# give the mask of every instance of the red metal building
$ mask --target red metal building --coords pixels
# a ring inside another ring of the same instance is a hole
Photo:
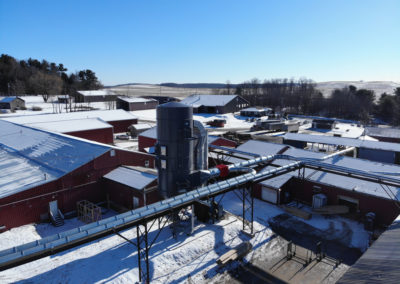
[[[78,140],[64,135],[60,135],[10,123],[0,120],[0,126],[5,135],[0,138],[0,155],[6,159],[1,159],[0,164],[1,171],[0,176],[0,226],[4,226],[8,229],[32,222],[37,222],[47,218],[49,202],[57,200],[59,209],[64,213],[76,210],[76,201],[85,199],[95,203],[107,200],[106,192],[102,184],[104,175],[122,165],[149,167],[154,166],[154,157],[146,153],[126,151],[99,144]]]

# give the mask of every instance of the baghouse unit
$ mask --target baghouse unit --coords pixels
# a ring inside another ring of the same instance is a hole
[[[201,170],[208,169],[208,152],[207,133],[203,126],[200,122],[193,120],[193,110],[191,106],[176,102],[170,102],[157,107],[157,139],[156,150],[157,160],[159,193],[162,198],[168,198],[179,194],[182,190],[192,188],[201,184]]]

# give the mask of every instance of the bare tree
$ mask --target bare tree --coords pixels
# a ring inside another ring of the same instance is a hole
[[[29,80],[31,86],[35,91],[35,93],[42,94],[42,96],[45,102],[47,102],[50,97],[57,94],[60,94],[62,89],[62,85],[63,83],[61,78],[56,75],[50,74],[46,74],[42,72],[38,72],[32,76]]]

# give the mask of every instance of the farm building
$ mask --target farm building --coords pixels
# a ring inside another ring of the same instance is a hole
[[[156,144],[157,140],[157,127],[153,127],[144,132],[141,133],[138,137],[138,147],[139,151],[146,152],[152,152],[152,148]],[[229,147],[235,147],[238,145],[234,141],[221,137],[208,135],[208,143],[213,145]]]
[[[249,108],[246,108],[241,110],[240,113],[241,116],[252,117],[260,117],[268,115],[272,113],[272,109],[268,108],[258,108],[253,107]]]
[[[25,101],[19,97],[5,97],[1,98],[0,96],[0,109],[5,109],[13,111],[16,110],[23,108],[25,108]]]
[[[170,102],[179,101],[177,98],[166,96],[143,96],[143,98],[152,99],[153,99],[158,101],[158,104],[162,104]]]
[[[98,102],[115,101],[117,97],[117,95],[111,91],[110,90],[106,90],[102,89],[104,90],[99,90],[81,91],[77,91],[76,95],[75,96],[75,102],[86,103],[94,102]]]
[[[387,127],[366,127],[365,130],[365,134],[378,140],[384,142],[400,143],[400,130],[399,128]]]
[[[27,126],[53,132],[65,134],[94,141],[101,143],[108,144],[113,144],[113,126],[97,118],[89,118],[87,119],[78,119],[70,120],[54,121],[33,123],[29,123],[25,124]]]
[[[254,186],[254,193],[255,197],[272,203],[279,204],[286,203],[293,200],[298,200],[310,205],[313,203],[313,195],[322,193],[326,196],[328,205],[345,205],[349,207],[351,213],[356,218],[363,218],[367,213],[372,212],[376,214],[376,219],[380,224],[389,225],[400,212],[399,208],[400,188],[390,187],[375,183],[354,178],[306,168],[304,171],[294,171],[262,182]],[[326,154],[293,148],[285,145],[251,140],[237,147],[238,150],[250,153],[262,155],[272,155],[278,153],[282,153],[294,157],[317,159],[322,158]],[[324,161],[324,163],[357,169],[370,172],[391,173],[396,173],[400,172],[400,167],[396,165],[385,164],[343,156],[338,156]],[[266,170],[279,166],[284,166],[292,161],[277,159],[262,170]],[[244,160],[236,158],[230,158],[228,161],[232,163]],[[239,155],[246,159],[251,159],[253,156]]]
[[[357,151],[355,156],[358,158],[387,163],[391,163],[400,164],[400,144],[394,143],[375,141],[357,139],[319,135],[298,134],[292,133],[288,133],[283,136],[285,144],[291,145],[298,148],[304,148],[309,147],[313,148],[314,144],[319,146],[331,146],[335,149],[337,146],[356,147]],[[322,147],[321,150],[326,151],[327,147]]]
[[[8,117],[3,119],[5,120],[23,125],[32,123],[51,122],[71,120],[76,120],[92,118],[97,118],[113,126],[114,130],[114,133],[119,133],[128,131],[128,127],[133,124],[137,124],[137,117],[128,112],[121,110],[101,110],[97,111],[73,112],[53,114],[30,115],[14,117]]]
[[[194,113],[219,113],[217,114],[232,113],[238,111],[244,108],[249,106],[249,102],[241,97],[237,95],[191,95],[180,102],[192,106]]]
[[[151,124],[141,123],[137,123],[139,124],[134,124],[129,127],[128,129],[132,137],[138,137],[140,133],[142,133],[154,127],[155,126]]]
[[[122,109],[128,111],[133,111],[151,109],[155,109],[158,105],[158,101],[153,99],[140,98],[134,97],[117,97],[116,104],[116,108],[118,109]]]
[[[104,176],[104,180],[103,182],[106,192],[111,200],[112,200],[116,203],[113,207],[123,211],[135,209],[155,202],[159,200],[157,189],[157,170],[152,169],[128,166],[121,166],[112,171]]]
[[[154,166],[154,156],[138,152],[125,151],[118,148],[113,148],[105,144],[94,143],[64,135],[45,131],[0,120],[0,128],[2,132],[0,139],[0,226],[8,229],[30,223],[48,219],[49,203],[57,201],[58,208],[64,215],[75,210],[77,201],[86,200],[94,203],[105,202],[107,198],[107,194],[103,184],[103,176],[122,165],[139,166]],[[111,201],[119,203],[111,197]]]

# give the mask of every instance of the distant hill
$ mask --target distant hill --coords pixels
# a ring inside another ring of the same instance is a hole
[[[222,83],[185,83],[181,84],[173,83],[162,83],[161,86],[171,87],[184,88],[215,88],[217,89],[226,88],[226,84]],[[239,84],[231,84],[231,87],[234,88]]]

